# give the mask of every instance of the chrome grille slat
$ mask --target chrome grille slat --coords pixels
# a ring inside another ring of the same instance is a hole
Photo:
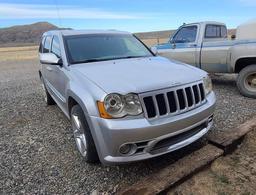
[[[164,95],[165,102],[167,109],[167,114],[170,113],[170,107],[169,102],[167,97],[167,93],[162,94]]]
[[[186,98],[188,98],[185,91],[185,88],[182,89],[184,90],[182,90],[185,102],[185,109],[188,109],[188,99]]]
[[[201,94],[200,92],[199,85],[195,85],[197,86],[197,89],[199,97],[199,105],[202,101]]]
[[[158,104],[157,103],[156,98],[157,97],[153,96],[153,100],[156,113],[156,117],[158,117],[160,115],[159,112]]]
[[[155,119],[168,116],[169,115],[174,116],[196,108],[203,104],[205,101],[205,92],[202,86],[198,86],[203,84],[201,83],[203,82],[199,82],[195,83],[182,86],[150,92],[144,93],[139,95],[142,101],[142,105],[143,109],[145,112],[145,117],[149,119]],[[144,103],[145,98],[148,100],[147,103],[145,101]],[[150,99],[151,97],[151,101],[149,101]],[[150,112],[150,114],[147,113]]]
[[[175,111],[179,113],[180,111],[180,107],[178,99],[177,90],[175,90],[174,93],[175,100],[177,111]]]
[[[196,103],[195,102],[195,95],[193,90],[191,86],[190,89],[190,90],[192,94],[193,105],[194,107]]]

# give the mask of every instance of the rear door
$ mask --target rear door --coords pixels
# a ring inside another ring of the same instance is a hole
[[[63,65],[54,65],[51,67],[52,71],[52,75],[54,78],[54,91],[55,95],[59,102],[61,106],[65,106],[64,105],[66,101],[65,96],[66,80],[65,71],[67,71]],[[59,36],[54,35],[52,39],[52,42],[50,52],[54,54],[59,58],[62,58],[61,52],[60,41],[58,37]]]
[[[52,87],[50,86],[54,85],[54,77],[52,73],[52,65],[44,64],[42,64],[42,73],[45,85],[46,85],[47,89],[50,89],[50,91]],[[40,45],[40,50],[41,50],[39,55],[46,53],[50,53],[52,37],[51,35],[47,35],[42,39],[43,43],[41,47]]]
[[[190,25],[188,26],[184,26],[179,29],[174,35],[172,39],[170,41],[170,48],[166,52],[159,54],[161,55],[171,59],[173,59],[189,64],[196,66],[199,66],[199,58],[200,48],[197,44],[197,40],[199,29],[198,25]]]

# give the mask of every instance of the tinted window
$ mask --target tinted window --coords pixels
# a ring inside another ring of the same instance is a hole
[[[205,38],[223,38],[227,37],[227,30],[225,26],[215,25],[207,25],[206,28],[205,34]]]
[[[180,43],[195,42],[197,33],[197,26],[186,26],[188,27],[184,27],[180,29],[173,39],[174,42],[176,43]]]
[[[57,36],[53,36],[52,43],[52,45],[51,52],[55,54],[56,56],[61,57],[60,44],[59,40]]]
[[[46,36],[45,43],[44,41],[43,53],[49,53],[51,44],[51,36]]]
[[[39,52],[42,53],[44,43],[45,39],[45,37],[42,37],[39,48]]]
[[[116,59],[132,58],[148,56],[152,56],[151,52],[138,40],[134,36],[130,35],[106,34],[99,34],[97,35],[83,35],[67,36],[64,38],[68,53],[69,60],[71,64],[78,63],[93,61],[100,61]]]
[[[226,26],[221,26],[221,37],[226,38],[227,36],[227,30]]]

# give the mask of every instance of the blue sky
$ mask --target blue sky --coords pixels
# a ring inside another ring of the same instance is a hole
[[[210,20],[225,22],[229,28],[233,28],[240,24],[249,20],[256,19],[256,0],[89,0],[33,0],[1,0],[0,5],[0,28],[15,25],[19,25],[32,23],[40,21],[47,21],[62,27],[70,27],[76,29],[113,29],[124,30],[132,32],[139,32],[175,29],[183,23]]]

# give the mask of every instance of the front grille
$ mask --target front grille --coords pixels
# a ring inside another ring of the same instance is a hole
[[[203,103],[205,102],[205,95],[204,88],[202,83],[198,83],[192,85],[181,87],[170,89],[163,90],[156,92],[152,92],[144,94],[141,95],[142,100],[146,118],[150,119],[168,115],[171,114],[173,115],[182,113],[192,109],[199,106]]]

